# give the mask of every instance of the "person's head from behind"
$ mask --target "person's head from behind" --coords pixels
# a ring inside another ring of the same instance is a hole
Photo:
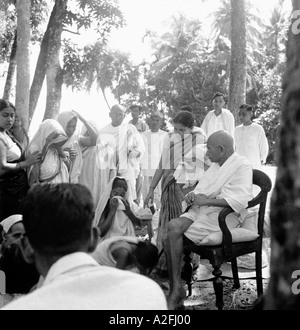
[[[139,241],[136,248],[133,253],[133,257],[136,263],[138,268],[142,267],[144,270],[152,268],[157,264],[159,258],[158,257],[159,253],[158,252],[158,248],[154,245],[151,243],[143,241]]]
[[[121,125],[122,124],[125,117],[125,111],[123,107],[121,105],[117,104],[113,106],[112,107],[110,111],[110,114],[109,114],[112,121],[112,126],[117,127]]]
[[[214,94],[213,99],[213,104],[214,108],[217,112],[217,110],[222,110],[223,106],[224,108],[225,102],[225,95],[222,93],[218,92]]]
[[[128,186],[126,181],[124,178],[116,177],[114,180],[112,187],[111,193],[110,196],[111,198],[117,196],[121,196],[119,197],[125,198],[127,192]]]
[[[173,120],[174,132],[179,134],[181,135],[190,134],[193,130],[195,123],[195,119],[194,115],[191,112],[187,111],[180,111],[175,117]]]
[[[9,217],[5,219],[0,223],[1,235],[2,245],[2,249],[9,247],[13,244],[19,244],[25,232],[25,229],[22,220],[22,215],[18,214]]]
[[[207,152],[206,154],[211,161],[217,163],[221,166],[234,152],[234,142],[233,138],[230,134],[223,130],[214,133],[210,135],[207,141]]]
[[[12,128],[15,121],[16,110],[13,104],[10,102],[6,100],[2,99],[0,99],[0,131],[4,131],[5,130],[9,131]]]
[[[152,132],[158,132],[161,126],[162,118],[162,116],[157,112],[158,113],[153,113],[149,118],[149,127]]]
[[[244,104],[240,106],[239,111],[239,118],[242,124],[245,125],[249,125],[252,123],[252,119],[254,114],[252,106],[247,104]]]
[[[181,111],[187,111],[193,113],[193,110],[191,106],[189,105],[185,105],[181,107]]]
[[[92,227],[93,215],[93,200],[90,191],[84,186],[77,184],[64,184],[46,184],[33,186],[29,191],[23,202],[23,221],[26,232],[26,236],[22,242],[23,251],[26,261],[31,262],[35,261],[38,270],[44,277],[53,263],[62,257],[77,252],[92,252],[95,248],[97,244],[98,230]]]

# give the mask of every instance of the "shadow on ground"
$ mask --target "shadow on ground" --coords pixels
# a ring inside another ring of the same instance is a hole
[[[246,279],[240,280],[240,289],[233,289],[233,279],[223,278],[224,282],[223,292],[224,306],[223,310],[250,310],[257,299],[256,283],[256,279]],[[193,284],[192,289],[192,295],[185,300],[184,305],[184,310],[217,310],[215,304],[216,300],[212,280],[200,281],[195,280]],[[160,285],[167,297],[169,290],[169,285],[168,278],[163,278],[153,272],[150,277]],[[269,280],[267,279],[263,279],[264,292],[266,292]],[[184,286],[187,292],[187,287],[185,284]]]

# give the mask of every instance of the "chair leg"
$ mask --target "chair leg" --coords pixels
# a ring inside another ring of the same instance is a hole
[[[192,279],[193,267],[191,255],[191,252],[187,250],[185,250],[184,253],[184,259],[183,257],[184,262],[183,271],[184,277],[183,279],[185,280],[188,287],[188,296],[191,296],[192,294]]]
[[[258,297],[263,294],[263,290],[262,275],[262,254],[261,249],[260,251],[255,253],[256,263],[256,275],[257,289],[257,293]]]
[[[238,259],[235,258],[231,259],[231,265],[234,282],[234,284],[233,288],[235,289],[239,289],[240,287],[239,277],[238,274],[237,260]]]
[[[224,303],[223,302],[223,281],[221,277],[222,273],[221,268],[220,270],[221,265],[213,265],[214,270],[213,271],[212,273],[215,277],[213,281],[213,284],[216,297],[216,307],[220,310],[224,309],[223,308]]]

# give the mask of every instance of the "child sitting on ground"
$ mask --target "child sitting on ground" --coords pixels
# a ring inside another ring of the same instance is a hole
[[[117,236],[124,236],[135,237],[135,230],[134,226],[140,226],[142,223],[141,219],[136,217],[131,210],[126,197],[128,188],[126,180],[124,178],[116,177],[109,183],[107,188],[101,197],[95,212],[95,224],[100,230],[100,236],[102,240]]]
[[[118,269],[129,270],[133,272],[137,272],[144,275],[147,275],[146,269],[152,269],[157,264],[158,258],[158,250],[156,246],[148,242],[146,242],[134,237],[116,236],[102,241],[98,244],[96,250],[91,254],[100,265],[118,268]]]

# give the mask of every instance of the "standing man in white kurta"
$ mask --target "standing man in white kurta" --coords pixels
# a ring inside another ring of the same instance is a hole
[[[131,112],[132,120],[128,122],[130,123],[128,124],[134,125],[140,134],[149,130],[149,127],[146,122],[142,121],[140,118],[140,113],[142,110],[142,106],[140,105],[134,104],[129,108]],[[136,191],[137,197],[135,201],[138,206],[140,203],[142,192],[144,178],[143,177],[141,167],[138,176],[136,180]]]
[[[268,155],[269,149],[268,141],[266,137],[265,132],[262,126],[256,123],[252,123],[253,111],[253,107],[247,104],[243,104],[240,108],[239,115],[240,120],[242,124],[236,127],[234,132],[234,136],[236,148],[236,152],[240,155],[248,158],[254,169],[258,169],[261,170],[263,164],[265,164]]]
[[[210,111],[206,116],[201,126],[205,133],[208,139],[211,134],[220,130],[224,130],[228,132],[232,136],[234,135],[234,131],[235,123],[233,114],[228,110],[224,108],[225,102],[225,94],[217,92],[213,97],[213,102],[214,110]]]
[[[125,111],[123,107],[117,104],[112,107],[110,113],[111,123],[100,130],[99,138],[103,141],[107,143],[110,148],[114,151],[114,156],[111,161],[110,167],[112,171],[111,179],[117,175],[124,178],[128,185],[128,201],[131,207],[136,197],[136,182],[140,169],[140,160],[145,151],[144,141],[134,125],[123,123],[125,116]]]
[[[150,186],[156,170],[159,166],[160,161],[163,149],[163,144],[164,140],[168,133],[160,129],[161,125],[162,118],[159,113],[153,113],[149,119],[150,130],[148,130],[141,134],[144,140],[145,146],[145,153],[141,161],[142,173],[144,178],[143,191],[143,197],[145,198],[150,190]],[[156,204],[156,208],[160,210],[161,188],[161,183],[159,183],[154,191],[154,203]]]

